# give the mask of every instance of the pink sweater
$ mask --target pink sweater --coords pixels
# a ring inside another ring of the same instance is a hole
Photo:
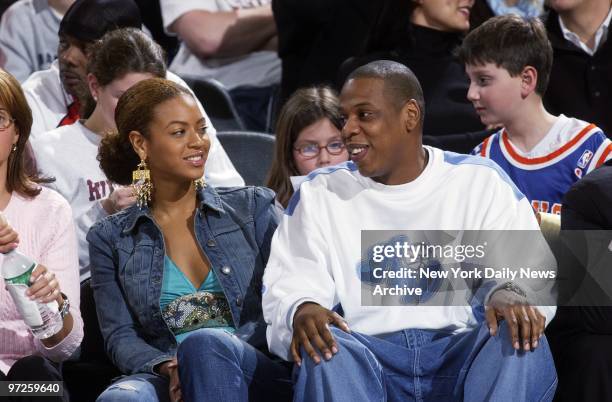
[[[67,359],[81,343],[83,336],[83,323],[79,308],[79,298],[80,288],[76,236],[70,206],[58,193],[43,187],[41,193],[33,199],[24,198],[14,192],[6,208],[3,212],[11,226],[18,232],[20,241],[18,250],[54,272],[62,290],[70,299],[70,310],[74,323],[71,333],[57,345],[51,348],[47,348],[29,332],[28,328],[19,315],[13,302],[5,287],[3,280],[0,276],[0,371],[6,373],[15,361],[27,355],[38,354],[57,362]],[[4,255],[0,254],[0,265]]]

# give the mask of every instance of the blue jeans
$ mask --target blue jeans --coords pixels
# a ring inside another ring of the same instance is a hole
[[[487,325],[483,323],[480,327],[464,333],[453,335],[432,331],[410,329],[375,337],[356,333],[348,334],[332,326],[332,331],[337,341],[339,352],[329,361],[322,361],[318,366],[302,351],[303,366],[295,368],[296,385],[294,401],[351,401],[471,401],[552,401],[556,387],[557,379],[553,361],[546,339],[542,338],[537,349],[531,352],[515,351],[511,345],[508,327],[503,322],[497,336],[490,337]]]
[[[203,329],[192,332],[180,345],[177,352],[181,389],[184,401],[290,401],[292,393],[291,368],[286,364],[275,361],[239,338],[220,329]],[[98,398],[97,402],[164,402],[169,401],[169,383],[167,379],[153,374],[139,373],[122,378],[110,386]]]
[[[275,361],[238,337],[223,331],[212,329],[202,329],[196,331],[181,343],[178,350],[179,372],[182,394],[186,402],[193,401],[290,401],[292,396],[291,367],[287,364]]]
[[[169,381],[165,378],[154,374],[146,373],[139,373],[122,377],[110,386],[97,398],[97,402],[169,402]]]

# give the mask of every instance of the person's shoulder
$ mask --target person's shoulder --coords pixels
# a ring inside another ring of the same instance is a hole
[[[45,165],[45,169],[50,167],[46,165],[59,166],[66,165],[66,161],[58,160],[58,154],[63,154],[70,151],[68,150],[82,149],[83,142],[82,135],[79,135],[79,130],[78,123],[73,123],[75,124],[59,127],[35,136],[30,136],[30,140],[35,158],[40,166]]]
[[[351,161],[348,161],[337,165],[317,169],[307,175],[306,177],[300,184],[291,198],[285,211],[288,215],[292,215],[298,205],[304,198],[319,197],[319,196],[324,198],[332,194],[350,193],[364,189],[363,177],[359,173],[357,165]]]
[[[306,178],[303,180],[302,185],[311,186],[324,186],[330,182],[346,180],[348,178],[353,178],[358,170],[357,166],[353,161],[348,161],[336,165],[317,169],[308,174]]]
[[[228,207],[235,210],[245,208],[256,207],[262,205],[272,204],[275,198],[275,194],[273,190],[265,187],[251,186],[241,186],[239,187],[218,187],[213,190],[218,196],[222,206],[224,207]]]
[[[106,238],[118,238],[132,226],[134,226],[140,215],[139,213],[140,209],[136,204],[131,206],[114,214],[103,217],[93,224],[89,230],[87,237],[89,241],[89,237],[93,234],[97,237]]]
[[[590,146],[597,146],[606,140],[606,136],[602,129],[593,123],[592,123],[576,118],[561,115],[558,117],[560,124],[555,124],[554,128],[557,128],[559,132],[558,134],[560,146],[557,148],[563,151],[572,151],[575,146],[579,146],[586,143]]]
[[[347,161],[337,165],[320,168],[315,170],[310,173],[301,181],[299,186],[296,190],[296,193],[320,193],[332,192],[337,193],[341,187],[347,187],[349,183],[354,183],[359,182],[359,173],[357,165],[351,161]]]
[[[461,154],[450,151],[441,151],[443,158],[445,164],[454,168],[493,173],[492,172],[499,174],[499,171],[503,171],[494,161],[488,158],[485,158],[479,155],[475,155]]]
[[[59,71],[56,66],[52,65],[50,68],[32,73],[23,83],[22,87],[25,93],[35,96],[44,93],[54,92],[55,89],[61,88],[61,83],[59,75]]]
[[[456,172],[468,182],[474,185],[480,181],[484,181],[490,185],[494,182],[498,182],[507,187],[512,191],[517,199],[521,200],[524,196],[516,186],[513,181],[508,175],[494,160],[477,155],[472,155],[460,154],[449,151],[442,151],[444,163],[447,168]]]
[[[55,147],[59,147],[61,142],[73,140],[77,136],[77,132],[80,131],[79,122],[73,124],[62,126],[46,132],[36,137],[32,142],[40,145],[47,144],[53,145]]]
[[[40,190],[39,194],[31,198],[20,197],[25,203],[29,203],[33,209],[28,213],[35,213],[37,210],[40,217],[46,219],[50,218],[55,219],[55,218],[64,219],[72,216],[72,210],[67,200],[54,190],[44,186],[40,186]]]
[[[38,11],[40,1],[36,0],[19,0],[10,5],[5,11],[2,19],[4,23],[14,23],[24,19],[31,19]],[[45,0],[44,3],[48,3]]]
[[[470,155],[481,156],[486,158],[490,158],[490,149],[492,145],[500,136],[501,130],[497,131],[499,132],[495,132],[488,136],[470,152]]]

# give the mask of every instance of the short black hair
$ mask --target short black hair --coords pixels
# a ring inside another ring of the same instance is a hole
[[[381,79],[384,83],[384,89],[394,102],[399,109],[407,102],[413,99],[417,102],[421,113],[420,120],[421,127],[423,125],[425,110],[425,102],[422,88],[415,74],[406,66],[400,63],[389,60],[377,60],[357,68],[348,77],[346,82],[352,79],[369,78]]]
[[[511,76],[515,77],[521,74],[524,68],[528,66],[535,68],[538,74],[535,92],[543,96],[547,88],[553,59],[553,51],[543,23],[538,18],[524,19],[515,15],[505,15],[491,18],[466,36],[458,52],[459,59],[462,63],[472,65],[482,65],[486,63],[492,63],[507,70]]]

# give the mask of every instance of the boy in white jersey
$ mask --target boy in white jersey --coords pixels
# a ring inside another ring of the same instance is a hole
[[[363,306],[361,297],[362,278],[355,272],[361,260],[360,239],[362,230],[424,229],[460,230],[464,229],[537,230],[537,223],[527,200],[495,164],[480,158],[452,153],[422,146],[423,94],[417,79],[407,67],[391,61],[377,61],[359,68],[349,76],[340,97],[345,123],[341,134],[352,159],[347,163],[313,172],[293,196],[273,240],[271,253],[264,276],[263,307],[270,351],[297,364],[294,401],[396,401],[417,400],[454,401],[551,400],[556,386],[556,373],[543,331],[555,309],[530,307],[510,283],[499,283],[487,303],[486,322],[478,319],[470,306]],[[330,310],[338,304],[343,308],[344,318]]]
[[[470,33],[464,40],[460,50],[460,56],[466,64],[466,69],[471,81],[467,97],[474,105],[484,124],[503,126],[501,130],[486,139],[472,153],[492,159],[504,169],[518,187],[527,197],[536,211],[560,214],[563,195],[573,183],[612,157],[612,143],[599,128],[592,124],[562,115],[554,117],[544,109],[542,98],[547,87],[552,61],[552,49],[543,25],[538,19],[524,20],[517,16],[510,15],[492,18]]]

